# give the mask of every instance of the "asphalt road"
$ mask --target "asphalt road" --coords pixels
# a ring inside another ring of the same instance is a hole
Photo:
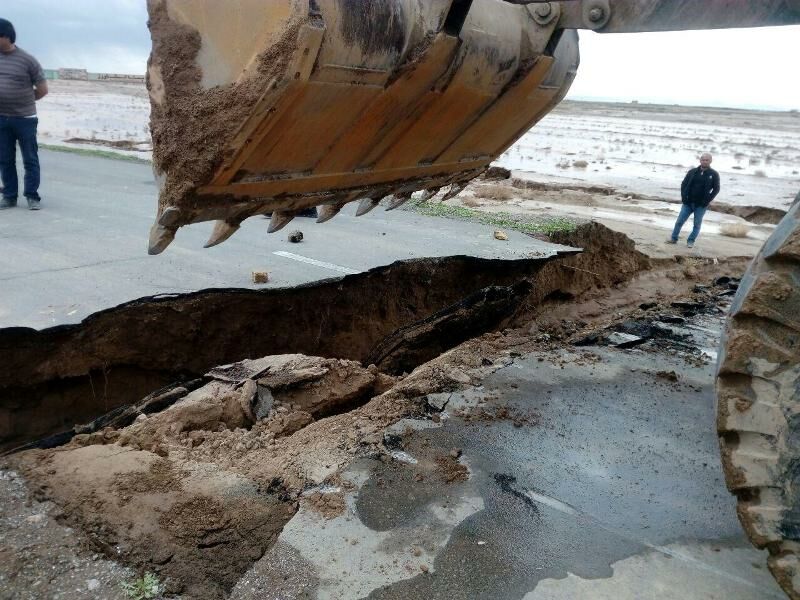
[[[358,219],[353,204],[330,222],[317,225],[314,219],[298,218],[282,231],[268,236],[266,218],[250,218],[230,240],[215,248],[202,249],[214,224],[204,223],[181,229],[173,243],[161,256],[147,256],[147,238],[155,213],[157,191],[149,165],[42,150],[43,179],[41,212],[32,212],[22,207],[0,212],[0,314],[0,327],[17,326],[40,328],[79,321],[92,313],[139,297],[225,287],[256,288],[251,279],[252,271],[268,271],[271,286],[291,286],[361,271],[409,258],[460,255],[511,259],[553,253],[558,246],[546,244],[519,233],[509,232],[508,243],[495,240],[490,226],[420,216],[406,211],[385,212],[381,207]],[[299,229],[305,234],[301,244],[288,243],[287,233]]]
[[[745,538],[735,512],[735,503],[725,488],[714,426],[713,363],[694,367],[670,352],[597,348],[573,352],[565,349],[519,356],[473,388],[427,398],[428,403],[445,404],[440,425],[426,419],[400,421],[390,432],[402,439],[402,453],[395,452],[393,461],[366,458],[352,465],[341,477],[355,486],[346,494],[346,513],[328,521],[304,507],[285,527],[276,546],[241,580],[231,597],[237,600],[290,598],[480,600],[690,600],[761,600],[784,597],[766,569],[766,553],[755,550]],[[415,474],[433,456],[448,456],[454,447],[464,452],[458,461],[469,469],[469,480],[444,483],[434,475]],[[473,407],[495,414],[500,407],[529,420],[521,424],[505,419],[464,420],[458,413]],[[714,323],[704,322],[697,330],[699,347],[714,347],[721,318]],[[663,371],[678,373],[677,383],[658,374]]]

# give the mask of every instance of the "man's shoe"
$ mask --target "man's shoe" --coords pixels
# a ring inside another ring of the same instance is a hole
[[[688,241],[687,243],[687,247],[689,248],[693,248],[694,246],[694,242],[692,241]]]
[[[677,240],[675,240],[671,238],[670,238],[666,240],[665,243],[670,244],[677,244]]]
[[[40,199],[35,198],[31,197],[26,197],[29,210],[40,210]]]
[[[3,198],[0,202],[0,210],[3,209],[7,209],[12,208],[17,206],[17,200],[15,199],[7,198]]]

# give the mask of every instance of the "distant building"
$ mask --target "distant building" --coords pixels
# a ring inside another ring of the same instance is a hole
[[[97,74],[97,79],[104,81],[118,81],[125,82],[144,83],[145,79],[145,75],[116,74],[106,73]]]
[[[58,79],[67,80],[72,80],[89,81],[89,74],[86,69],[68,68],[59,68],[57,72],[58,74]]]
[[[145,80],[145,75],[140,75],[105,73],[90,73],[85,69],[63,68],[57,69],[43,69],[46,79],[51,80],[95,81],[110,81],[128,83],[139,83],[144,84]]]

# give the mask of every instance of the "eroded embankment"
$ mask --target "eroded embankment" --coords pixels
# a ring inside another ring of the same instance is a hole
[[[530,281],[530,291],[515,301],[529,307],[549,297],[570,297],[590,289],[623,282],[647,265],[647,259],[635,250],[629,239],[598,224],[587,224],[570,234],[562,234],[552,241],[585,249],[583,253],[551,259],[536,258],[508,261],[458,257],[405,261],[360,274],[296,288],[261,291],[229,289],[141,299],[91,316],[78,325],[57,327],[41,331],[13,328],[0,330],[0,351],[6,358],[0,365],[0,445],[6,447],[71,428],[74,424],[86,422],[118,406],[136,402],[155,389],[174,381],[198,377],[216,365],[269,355],[298,353],[363,361],[392,334],[449,307],[490,286],[510,287],[522,281]],[[499,326],[508,314],[500,309],[479,328],[416,357],[416,365],[472,336]],[[415,366],[405,361],[403,367]]]

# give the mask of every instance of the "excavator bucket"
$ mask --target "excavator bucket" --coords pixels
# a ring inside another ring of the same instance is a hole
[[[346,203],[358,201],[361,215],[389,196],[389,208],[396,208],[419,190],[429,192],[445,188],[456,194],[565,96],[578,65],[577,34],[557,28],[557,12],[492,0],[148,0],[149,23],[153,44],[148,70],[155,171],[160,191],[158,214],[150,236],[150,253],[160,253],[172,241],[179,226],[202,221],[217,221],[207,247],[230,238],[247,217],[271,213],[270,231],[279,230],[303,209],[319,206],[320,221],[333,218]]]

